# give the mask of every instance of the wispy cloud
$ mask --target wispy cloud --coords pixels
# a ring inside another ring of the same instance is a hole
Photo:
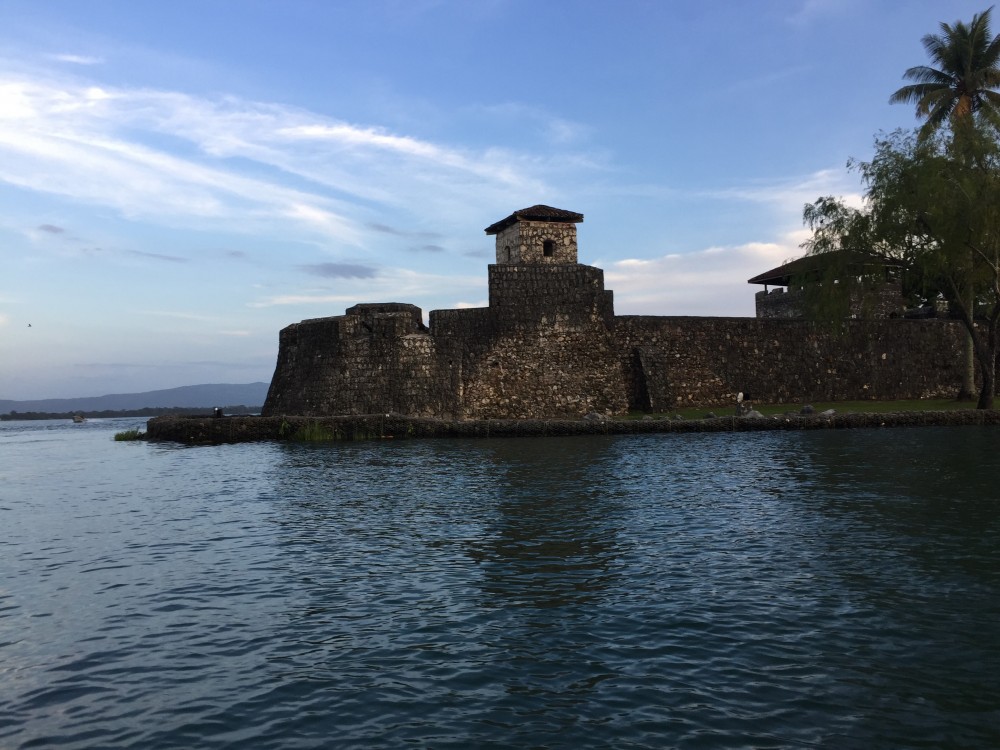
[[[309,274],[326,278],[372,278],[377,274],[377,270],[373,267],[358,264],[327,262],[316,264],[304,264],[299,267]]]
[[[76,65],[87,66],[99,65],[104,63],[104,59],[99,57],[85,55],[71,54],[54,54],[47,56],[52,60]]]
[[[177,311],[147,310],[142,313],[146,315],[201,322],[207,322],[213,319],[211,317],[201,314]]]
[[[378,273],[368,277],[339,278],[334,289],[328,288],[294,289],[273,294],[247,303],[250,308],[265,308],[281,306],[302,307],[304,315],[339,314],[347,307],[362,301],[399,300],[422,306],[429,303],[437,307],[441,289],[448,289],[454,296],[481,297],[486,287],[486,275],[480,274],[473,276],[447,275],[392,267],[379,269]]]
[[[844,169],[824,169],[808,175],[790,179],[749,184],[710,192],[705,195],[726,199],[732,199],[792,208],[796,211],[801,211],[802,204],[809,202],[822,195],[835,195],[844,196],[846,200],[860,200],[857,181],[850,178],[848,171]]]
[[[458,148],[377,126],[347,123],[282,104],[254,102],[231,97],[210,99],[174,92],[111,86],[46,74],[0,76],[0,180],[26,190],[48,193],[114,209],[126,217],[186,226],[311,237],[344,245],[363,246],[365,236],[383,234],[431,240],[439,233],[398,229],[377,218],[383,209],[401,210],[414,216],[452,215],[454,205],[465,205],[471,214],[479,207],[514,204],[519,196],[551,194],[542,176],[553,169],[586,171],[579,154],[530,154],[495,149]]]
[[[37,227],[38,230],[46,233],[53,234],[63,234],[66,230],[63,228],[55,225],[49,224],[42,224]]]
[[[478,107],[477,110],[492,120],[500,119],[523,126],[525,122],[546,140],[553,144],[564,145],[577,143],[589,136],[591,129],[584,124],[554,115],[544,108],[519,102],[508,101],[501,103]]]
[[[353,304],[357,299],[351,294],[287,294],[278,295],[247,304],[252,308],[263,308],[277,306],[304,306],[334,304]]]
[[[129,255],[161,261],[173,263],[185,263],[189,262],[189,259],[171,255],[134,250],[128,250],[124,252]]]
[[[394,236],[412,238],[418,238],[433,239],[441,236],[438,232],[417,231],[403,230],[378,222],[369,222],[366,226],[373,231]]]

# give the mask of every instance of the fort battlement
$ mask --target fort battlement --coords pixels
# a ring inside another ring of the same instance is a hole
[[[543,205],[515,212],[485,230],[496,237],[497,262],[488,266],[489,307],[431,311],[425,327],[420,308],[404,303],[358,304],[338,316],[300,321],[280,331],[278,361],[263,414],[312,416],[386,414],[453,419],[513,419],[577,417],[593,412],[615,416],[630,410],[668,411],[682,405],[731,405],[740,391],[762,402],[922,398],[952,396],[960,379],[960,326],[950,320],[850,320],[836,327],[822,327],[800,319],[615,316],[612,292],[604,288],[603,270],[577,263],[577,226],[584,216]]]

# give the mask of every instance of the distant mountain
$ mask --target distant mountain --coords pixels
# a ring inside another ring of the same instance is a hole
[[[129,394],[113,394],[101,396],[63,399],[49,399],[20,401],[12,400],[0,400],[0,414],[7,414],[12,411],[23,412],[45,412],[49,413],[115,411],[151,408],[187,407],[200,408],[209,408],[217,406],[262,406],[266,397],[269,383],[257,382],[248,384],[206,384]]]

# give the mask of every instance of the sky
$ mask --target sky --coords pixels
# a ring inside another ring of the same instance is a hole
[[[870,157],[876,133],[918,125],[912,106],[888,104],[907,67],[928,63],[920,37],[986,9],[981,3],[932,0],[287,0],[0,0],[0,399],[44,399],[135,392],[193,384],[268,381],[274,370],[280,329],[303,319],[339,315],[358,302],[408,302],[429,310],[485,306],[494,244],[483,228],[521,208],[542,203],[585,214],[578,228],[579,261],[602,268],[618,314],[754,316],[754,291],[746,279],[803,254],[802,206],[826,194],[858,202],[862,186],[846,162]]]

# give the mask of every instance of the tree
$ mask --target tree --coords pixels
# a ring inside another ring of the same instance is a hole
[[[928,140],[947,125],[958,143],[970,136],[974,125],[987,125],[1000,130],[1000,95],[994,89],[1000,88],[1000,35],[992,37],[990,31],[991,8],[975,16],[969,25],[957,20],[953,25],[941,22],[941,35],[927,34],[921,41],[934,66],[916,66],[905,71],[904,78],[917,82],[899,89],[890,97],[890,103],[915,103],[918,118],[927,118],[919,133],[920,140]],[[966,366],[965,377],[959,392],[959,399],[971,398],[974,387],[974,356],[972,339],[966,338]]]
[[[1000,147],[996,132],[973,122],[960,140],[899,131],[876,139],[874,158],[869,162],[853,163],[865,186],[865,205],[857,210],[834,198],[822,198],[807,206],[803,217],[814,233],[805,246],[812,254],[845,248],[872,248],[904,261],[919,281],[920,290],[926,298],[943,297],[956,311],[968,335],[981,380],[977,408],[992,408],[996,387],[996,360],[1000,343]]]
[[[922,66],[912,67],[905,71],[904,78],[918,82],[898,89],[890,98],[891,103],[915,103],[918,117],[927,118],[918,135],[924,141],[947,125],[959,131],[976,120],[983,121],[1000,130],[1000,93],[994,90],[1000,88],[1000,35],[990,37],[991,8],[974,16],[970,25],[957,20],[953,25],[941,22],[941,35],[927,34],[921,40],[930,60],[938,67]]]

